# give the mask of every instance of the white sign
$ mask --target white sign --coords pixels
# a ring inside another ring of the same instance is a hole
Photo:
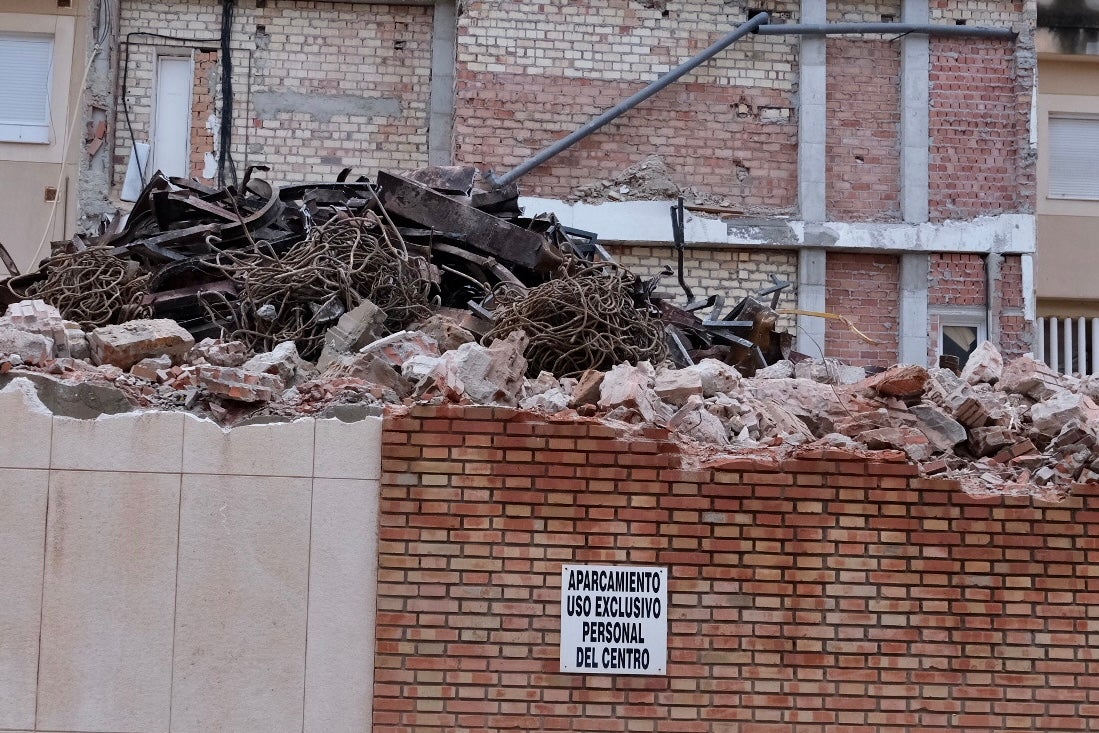
[[[562,570],[560,668],[562,672],[633,675],[665,675],[667,666],[667,568],[564,565]]]

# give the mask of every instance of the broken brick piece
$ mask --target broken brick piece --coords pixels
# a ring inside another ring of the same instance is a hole
[[[284,388],[282,380],[276,375],[245,371],[239,368],[227,367],[204,366],[198,371],[199,383],[212,393],[243,402],[252,402],[271,401],[281,394]]]

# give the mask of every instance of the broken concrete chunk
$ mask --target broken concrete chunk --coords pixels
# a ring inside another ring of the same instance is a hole
[[[5,386],[11,379],[22,378],[34,383],[39,399],[54,415],[83,419],[95,419],[101,415],[123,413],[133,411],[134,407],[122,391],[112,386],[87,382],[68,382],[49,375],[35,372],[9,372],[0,376],[0,387]]]
[[[593,405],[598,402],[600,396],[602,384],[605,378],[605,373],[590,368],[582,374],[572,392],[571,406],[575,407],[583,405]]]
[[[38,365],[42,365],[54,358],[55,341],[51,338],[40,334],[20,330],[10,326],[0,326],[0,353],[12,355],[20,357],[23,362]]]
[[[434,339],[442,352],[453,350],[464,344],[475,341],[474,335],[468,330],[462,327],[458,321],[445,315],[437,313],[433,315],[417,327],[417,330]]]
[[[762,369],[757,370],[754,376],[757,379],[784,379],[793,377],[795,369],[794,364],[787,360],[781,360]]]
[[[272,351],[257,355],[244,363],[240,368],[249,371],[277,375],[285,385],[293,385],[300,372],[304,377],[306,372],[312,371],[312,366],[300,358],[295,342],[287,341],[277,345]]]
[[[360,353],[374,355],[394,367],[399,369],[407,360],[417,355],[440,356],[439,344],[433,338],[423,333],[415,331],[401,331],[373,342],[361,349]]]
[[[802,379],[807,379],[828,385],[845,385],[854,384],[866,378],[865,368],[846,365],[838,359],[826,358],[822,360],[806,360],[796,364],[794,370],[794,377]]]
[[[654,390],[661,399],[673,405],[682,406],[692,397],[702,397],[704,393],[701,373],[697,370],[685,369],[663,369],[656,374],[654,385]]]
[[[922,462],[931,458],[934,452],[934,447],[923,432],[915,427],[903,426],[886,427],[863,432],[858,435],[857,439],[869,448],[874,450],[897,449],[904,451],[911,460]]]
[[[872,376],[866,380],[870,387],[880,395],[902,399],[913,399],[919,397],[923,394],[929,378],[928,370],[918,365],[896,365],[878,375]]]
[[[369,300],[365,300],[356,307],[342,315],[337,323],[326,331],[323,351],[317,365],[318,369],[323,371],[339,355],[354,352],[375,341],[382,333],[387,314]]]
[[[964,426],[935,407],[928,405],[917,405],[908,409],[917,419],[917,426],[924,434],[935,448],[939,450],[950,450],[968,438]]]
[[[1036,360],[1029,356],[1023,356],[1013,360],[1005,366],[997,386],[1004,391],[1027,396],[1037,401],[1046,400],[1064,390],[1064,383],[1061,376],[1044,363]]]
[[[636,365],[622,364],[615,366],[605,374],[600,386],[599,408],[612,409],[621,405],[632,406],[641,398],[650,399],[645,393],[650,392],[656,375],[655,370],[649,362],[643,361]]]
[[[974,453],[980,457],[991,456],[1007,446],[1014,444],[1019,438],[1005,427],[997,426],[981,427],[972,429],[969,434],[969,444]]]
[[[542,411],[550,414],[554,414],[568,409],[571,395],[559,386],[524,398],[519,402],[519,406],[524,409]]]
[[[460,400],[463,396],[478,404],[496,404],[516,406],[528,364],[523,354],[530,339],[521,331],[513,331],[505,339],[496,339],[487,347],[474,343],[468,343],[443,355],[425,382],[429,390],[436,390],[454,401]]]
[[[168,319],[133,320],[124,324],[101,327],[91,332],[89,340],[93,361],[97,364],[111,364],[125,371],[144,358],[165,355],[171,356],[174,362],[182,359],[195,344],[193,337],[175,321]]]
[[[1030,412],[1031,420],[1035,429],[1041,434],[1052,438],[1062,431],[1065,425],[1074,420],[1085,424],[1090,420],[1099,420],[1099,406],[1087,396],[1065,392],[1061,392],[1032,407]]]
[[[281,394],[284,388],[282,380],[277,375],[246,371],[240,368],[207,366],[202,366],[198,373],[200,384],[212,393],[242,402],[258,402],[271,401]]]
[[[681,370],[698,374],[702,384],[703,396],[707,398],[713,397],[719,394],[727,394],[735,391],[741,379],[741,375],[736,368],[719,360],[711,358],[705,358],[698,363],[687,367]]]
[[[411,394],[411,386],[408,380],[396,369],[384,361],[370,354],[343,355],[330,365],[322,376],[327,379],[343,377],[351,377],[376,385],[391,389],[398,396],[402,398]],[[406,368],[412,361],[419,357],[415,357],[404,364]],[[437,357],[425,357],[431,359],[437,359]]]
[[[667,425],[677,433],[686,436],[703,443],[721,446],[730,444],[725,424],[718,417],[706,410],[703,400],[698,396],[691,396],[686,402],[668,421]]]
[[[1004,367],[1004,360],[998,349],[990,342],[986,340],[979,345],[969,357],[961,373],[961,379],[972,385],[980,383],[995,383],[1001,378]]]
[[[225,341],[220,339],[206,338],[195,345],[187,354],[187,360],[193,362],[204,361],[214,366],[233,367],[240,367],[249,357],[249,349],[243,341]]]

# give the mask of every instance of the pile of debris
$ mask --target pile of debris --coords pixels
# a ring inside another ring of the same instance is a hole
[[[532,376],[544,369],[564,377],[622,362],[669,359],[685,367],[704,357],[717,358],[748,374],[790,355],[791,336],[775,332],[777,291],[771,305],[748,297],[729,310],[720,294],[696,300],[690,292],[684,308],[658,290],[659,278],[644,281],[615,264],[593,234],[563,227],[552,215],[523,217],[515,185],[486,188],[475,167],[429,167],[404,176],[380,172],[376,182],[341,174],[335,182],[274,187],[247,171],[241,187],[213,188],[198,181],[154,174],[127,217],[118,216],[96,236],[54,243],[54,251],[36,272],[0,281],[0,306],[27,300],[43,300],[85,331],[140,319],[172,319],[199,341],[210,338],[239,341],[256,353],[293,341],[303,360],[318,361],[339,321],[366,303],[381,320],[370,328],[375,335],[393,335],[440,312],[450,313],[479,340],[498,338],[518,328],[530,338]],[[710,308],[708,319],[696,314]]]
[[[1026,357],[1006,365],[991,344],[981,345],[962,372],[902,365],[873,375],[830,359],[815,361],[790,353],[790,335],[775,331],[780,284],[727,310],[720,295],[697,300],[685,286],[686,306],[613,263],[592,233],[567,229],[551,216],[523,217],[515,188],[479,190],[474,168],[428,168],[403,177],[380,173],[376,184],[363,180],[274,188],[248,174],[239,192],[155,175],[127,219],[93,237],[60,243],[38,271],[3,281],[7,310],[0,320],[0,387],[20,375],[35,382],[58,413],[80,417],[136,409],[186,409],[231,426],[250,420],[310,415],[352,418],[390,406],[426,401],[507,405],[537,412],[672,429],[700,457],[740,452],[784,452],[816,442],[856,449],[901,449],[924,475],[958,479],[972,493],[1036,493],[1056,499],[1074,483],[1099,481],[1099,380],[1065,377]]]
[[[669,361],[622,363],[561,378],[545,370],[530,378],[531,339],[519,328],[484,345],[463,325],[464,311],[436,312],[413,329],[381,336],[386,314],[367,300],[345,315],[329,330],[318,362],[304,360],[291,340],[257,355],[242,341],[207,338],[196,343],[188,331],[169,319],[139,320],[85,331],[40,300],[11,305],[0,322],[0,387],[19,375],[31,379],[58,413],[82,417],[134,409],[186,409],[228,425],[280,416],[311,415],[351,419],[380,412],[384,407],[434,401],[511,406],[560,418],[591,418],[622,427],[655,426],[670,429],[701,460],[727,454],[782,454],[814,443],[854,449],[902,450],[924,475],[958,480],[974,494],[1035,494],[1052,501],[1063,497],[1075,482],[1099,482],[1099,378],[1078,379],[1061,375],[1027,356],[1006,365],[991,343],[982,344],[960,375],[949,370],[900,365],[873,375],[833,360],[780,361],[747,378],[729,364],[709,358],[681,369]]]

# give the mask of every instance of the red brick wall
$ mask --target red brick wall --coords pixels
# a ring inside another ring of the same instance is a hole
[[[826,311],[847,317],[864,334],[881,343],[877,346],[866,343],[841,323],[829,320],[826,327],[825,354],[859,366],[887,366],[897,363],[899,348],[899,257],[890,255],[872,255],[845,253],[828,253],[826,272]]]
[[[1029,140],[1027,125],[1031,103],[1029,81],[1016,77],[1015,44],[999,40],[931,38],[931,106],[929,120],[931,142],[929,167],[931,219],[937,220],[1033,210],[1034,198],[1033,164],[1025,158]]]
[[[1096,730],[1099,726],[1099,665],[1092,650],[1098,622],[1090,611],[1099,601],[1099,489],[1081,486],[1066,503],[1048,506],[1024,497],[974,499],[947,482],[919,480],[892,452],[866,458],[835,450],[811,451],[788,461],[743,458],[701,470],[681,470],[676,449],[659,430],[628,437],[596,423],[545,421],[516,410],[427,406],[387,419],[384,444],[374,730],[381,733],[421,731],[646,731],[674,733],[915,733]],[[562,563],[659,565],[669,568],[669,665],[667,677],[623,677],[563,674],[559,671],[560,571]]]
[[[826,141],[827,155],[826,168],[828,217],[832,220],[868,221],[896,221],[900,219],[900,44],[884,41],[858,41],[831,39],[827,42],[828,73],[827,88],[827,113],[829,122]]]
[[[930,255],[928,301],[930,305],[963,306],[986,305],[987,297],[985,260],[981,254],[954,253],[934,253]]]
[[[1024,292],[1022,272],[1022,257],[1015,255],[1004,256],[1001,265],[999,278],[995,285],[1000,302],[1000,347],[1005,356],[1012,357],[1032,353],[1032,336],[1031,325],[1026,321],[1024,313]]]
[[[212,184],[215,180],[204,177],[206,153],[216,155],[214,131],[209,127],[210,118],[217,110],[215,97],[218,74],[218,51],[205,52],[197,51],[194,55],[194,83],[192,93],[192,108],[190,150],[190,176]]]
[[[610,178],[649,155],[662,155],[679,185],[735,200],[740,207],[771,212],[793,212],[797,193],[797,123],[793,115],[780,123],[764,122],[760,107],[793,109],[792,94],[783,91],[697,83],[679,83],[665,90],[523,178],[524,195],[566,197],[575,189]],[[520,74],[460,72],[457,91],[456,160],[504,172],[641,89],[643,84]],[[747,117],[737,115],[742,103],[750,110]]]

